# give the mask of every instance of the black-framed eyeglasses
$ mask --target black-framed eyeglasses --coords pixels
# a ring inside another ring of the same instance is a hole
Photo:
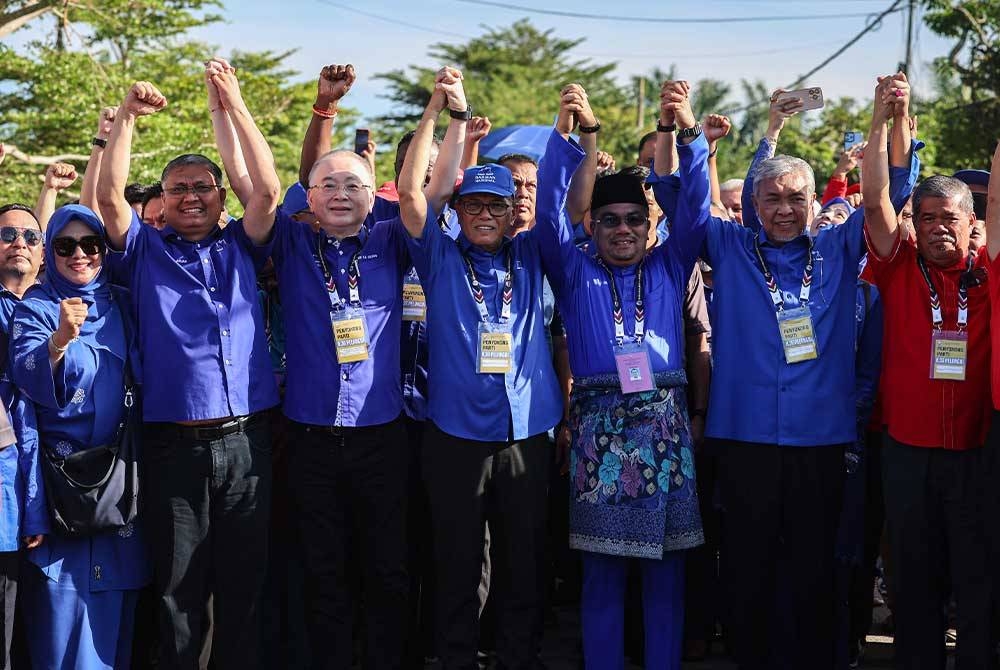
[[[359,182],[348,182],[344,184],[340,184],[333,182],[326,182],[310,186],[310,190],[318,190],[325,196],[331,196],[341,191],[350,196],[355,196],[374,187],[371,185]]]
[[[177,198],[182,198],[190,193],[200,197],[205,196],[222,187],[218,184],[207,184],[199,183],[190,186],[186,185],[179,185],[171,187],[167,187],[163,189],[164,194]]]
[[[648,216],[638,213],[629,213],[623,217],[615,214],[608,213],[601,216],[599,219],[593,220],[593,223],[599,225],[603,228],[608,229],[618,228],[623,221],[629,228],[637,228],[647,224],[649,221]]]
[[[104,246],[103,237],[96,235],[88,235],[78,238],[63,236],[57,237],[52,240],[52,246],[55,254],[61,257],[69,257],[73,255],[78,245],[85,255],[97,255],[103,250]]]
[[[493,201],[485,202],[477,200],[464,200],[460,202],[460,206],[467,215],[474,216],[479,216],[486,208],[490,215],[496,217],[502,216],[507,213],[510,208],[508,203],[501,201]]]
[[[34,229],[9,226],[5,226],[0,229],[0,241],[9,244],[15,243],[18,238],[22,236],[27,246],[34,247],[41,243],[43,237],[41,232]]]

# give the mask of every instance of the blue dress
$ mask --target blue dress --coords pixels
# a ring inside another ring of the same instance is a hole
[[[95,215],[83,206],[67,206],[54,213],[46,235],[46,265],[50,269],[45,283],[31,289],[15,309],[11,329],[12,378],[34,405],[40,444],[64,455],[114,441],[124,408],[124,360],[128,350],[124,309],[120,307],[103,270],[89,285],[75,286],[58,275],[50,241],[72,220],[82,221],[102,237],[104,231]],[[139,588],[150,582],[150,564],[139,523],[133,523],[121,529],[83,538],[70,538],[54,532],[46,537],[41,546],[28,553],[28,559],[38,570],[27,569],[22,582],[22,602],[28,622],[29,649],[34,670],[70,668],[85,670],[130,668],[135,604]],[[69,297],[82,297],[90,307],[78,340],[72,342],[54,371],[49,361],[48,340],[59,324],[59,300]]]

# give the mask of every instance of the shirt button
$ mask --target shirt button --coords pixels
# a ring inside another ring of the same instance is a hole
[[[346,381],[349,379],[349,373],[347,372],[343,372],[342,374],[342,378],[345,382]]]
[[[346,270],[344,269],[342,269],[340,270],[341,274],[345,274]]]
[[[224,307],[223,303],[217,303],[217,308],[221,309],[224,308]]]
[[[226,330],[222,330],[221,333],[222,336],[228,336],[228,331]]]
[[[209,262],[209,259],[205,258],[207,259],[203,259],[203,263],[206,264],[210,263]]]
[[[225,364],[230,366],[232,365],[232,361],[228,359],[226,359],[225,362]]]
[[[344,251],[342,250],[340,250],[339,253],[340,256],[344,255]]]
[[[216,288],[215,287],[211,287],[209,288],[210,292],[215,292],[216,290]]]

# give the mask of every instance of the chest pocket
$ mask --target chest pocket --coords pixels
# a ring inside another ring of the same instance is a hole
[[[363,254],[358,260],[360,279],[360,294],[363,305],[368,306],[389,307],[396,301],[402,301],[401,282],[398,269],[392,264],[387,262],[384,254]]]

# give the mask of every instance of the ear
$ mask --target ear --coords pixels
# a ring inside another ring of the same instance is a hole
[[[220,187],[219,190],[220,203],[224,209],[226,206],[226,198],[227,192],[225,187]]]

